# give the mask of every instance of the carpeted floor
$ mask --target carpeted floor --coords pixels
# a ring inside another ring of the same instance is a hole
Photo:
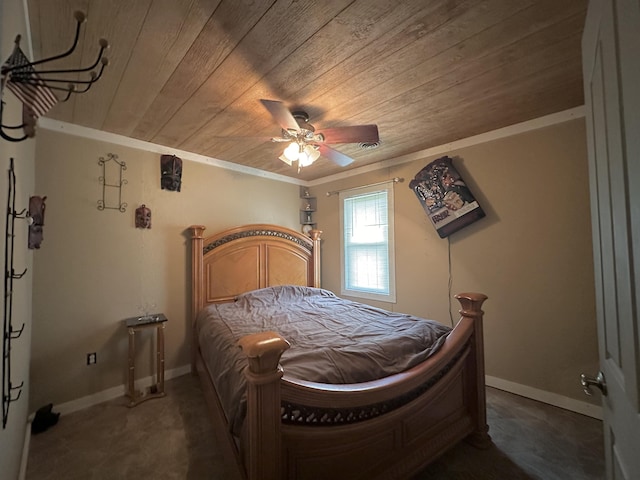
[[[134,408],[128,408],[124,398],[98,405],[60,418],[58,424],[43,433],[32,436],[27,471],[27,480],[169,479],[192,480],[224,480],[232,476],[225,469],[205,408],[205,403],[196,377],[186,375],[166,382],[167,396],[143,403]],[[487,450],[477,450],[463,442],[421,472],[413,480],[600,480],[604,477],[602,423],[594,419],[494,389],[487,388],[488,421],[494,446]]]

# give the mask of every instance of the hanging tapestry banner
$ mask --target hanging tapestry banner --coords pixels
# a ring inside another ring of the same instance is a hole
[[[432,224],[442,239],[481,218],[486,215],[454,166],[451,157],[445,156],[431,162],[416,174],[415,178],[410,182],[409,187],[414,191]]]

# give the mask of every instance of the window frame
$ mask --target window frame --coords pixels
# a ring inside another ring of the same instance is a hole
[[[372,300],[390,303],[396,303],[395,259],[394,238],[394,196],[393,181],[369,186],[343,190],[339,192],[340,212],[340,247],[341,287],[341,295],[362,299]],[[346,200],[366,195],[377,192],[386,192],[387,206],[387,237],[386,241],[387,249],[388,281],[389,289],[389,293],[378,293],[349,288],[346,284],[347,280],[346,257],[345,224],[345,206]]]

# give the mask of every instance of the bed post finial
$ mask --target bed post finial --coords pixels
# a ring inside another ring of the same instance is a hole
[[[461,293],[454,296],[461,303],[462,309],[458,312],[465,317],[482,317],[484,312],[481,310],[483,302],[488,298],[486,295],[479,293]]]
[[[238,344],[247,357],[249,364],[249,371],[254,375],[267,375],[272,374],[277,371],[281,355],[285,351],[290,348],[290,344],[282,337],[277,332],[270,331],[253,334],[240,338]],[[282,376],[280,372],[278,379]]]
[[[205,226],[201,225],[192,225],[189,227],[189,231],[190,229],[192,233],[192,239],[199,238],[203,238],[203,233],[206,228]]]

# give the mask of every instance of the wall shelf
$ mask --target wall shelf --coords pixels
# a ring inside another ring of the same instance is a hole
[[[18,213],[15,208],[15,186],[14,159],[11,157],[10,161],[5,242],[5,278],[4,282],[5,294],[5,302],[3,326],[2,371],[2,428],[6,427],[8,419],[10,405],[20,398],[24,382],[14,385],[11,376],[11,350],[12,342],[20,338],[26,328],[24,322],[19,329],[14,328],[12,319],[13,313],[13,281],[23,278],[27,271],[26,267],[21,273],[16,273],[14,261],[15,219],[29,219],[29,213],[24,209]]]
[[[314,219],[314,214],[317,208],[317,203],[316,198],[312,196],[307,187],[300,187],[300,197],[301,201],[300,206],[300,221],[302,228],[302,232],[308,235],[311,230],[316,228],[316,223]]]

